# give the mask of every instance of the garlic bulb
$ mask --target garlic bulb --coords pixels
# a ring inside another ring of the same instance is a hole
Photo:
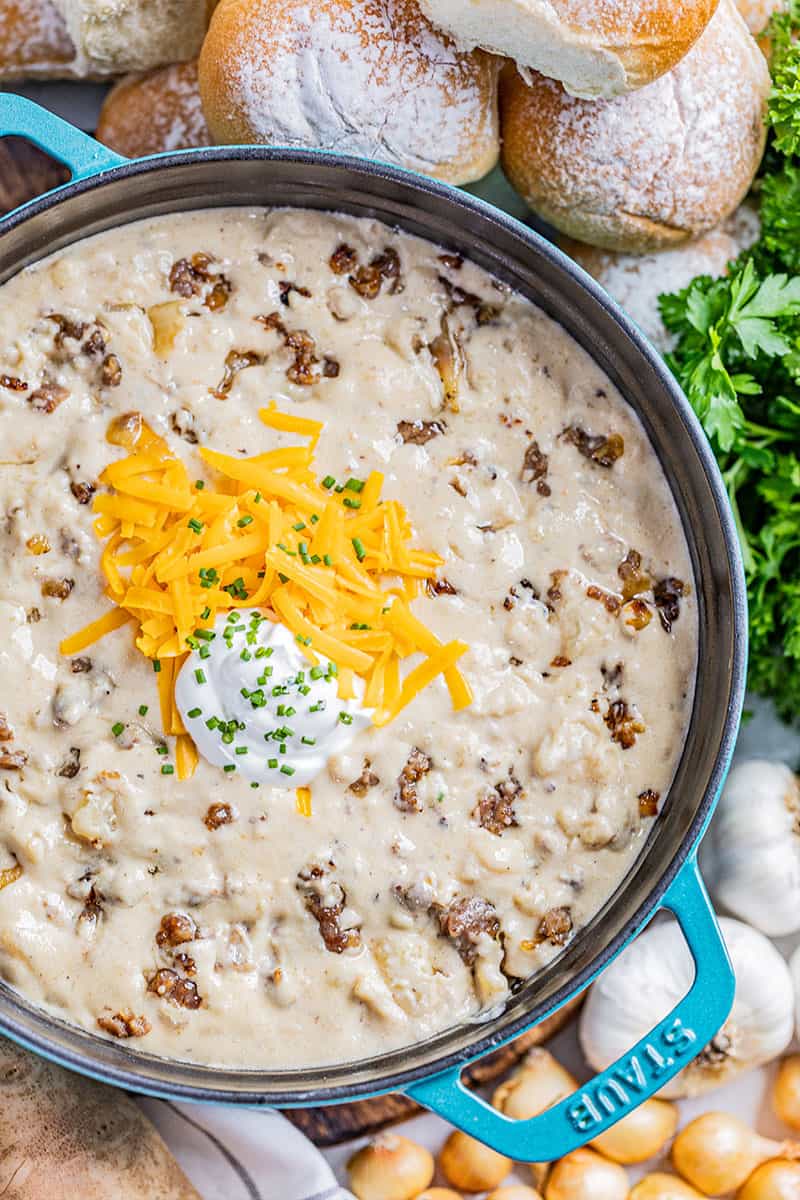
[[[797,778],[784,763],[762,760],[752,760],[732,768],[701,851],[702,871],[715,902],[771,938],[800,931],[800,786]]]
[[[791,975],[781,955],[762,934],[733,919],[723,918],[720,923],[737,978],[732,1012],[721,1030],[696,1058],[658,1093],[665,1098],[698,1095],[724,1082],[741,1071],[764,1063],[780,1055],[791,1040],[794,1017],[794,999]],[[692,957],[676,922],[666,921],[652,925],[617,957],[590,990],[580,1018],[579,1036],[583,1052],[593,1068],[601,1071],[621,1056],[663,1019],[689,989],[695,973]]]

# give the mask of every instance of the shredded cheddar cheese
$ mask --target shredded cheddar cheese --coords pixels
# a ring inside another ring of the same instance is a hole
[[[340,697],[353,697],[353,675],[364,678],[366,705],[375,709],[374,724],[384,726],[439,674],[444,676],[455,710],[471,704],[471,689],[456,665],[468,646],[459,640],[443,644],[409,609],[421,581],[433,577],[444,560],[413,545],[413,532],[404,506],[395,499],[381,499],[383,476],[375,470],[364,480],[318,479],[311,466],[323,423],[278,411],[274,404],[258,413],[267,427],[308,439],[308,446],[289,446],[242,459],[202,447],[199,453],[216,482],[191,481],[185,465],[136,413],[120,418],[109,431],[108,439],[129,452],[109,465],[99,477],[108,490],[94,497],[95,533],[105,544],[100,562],[112,610],[60,644],[61,652],[71,656],[127,622],[135,622],[135,645],[155,663],[163,732],[175,736],[178,777],[187,779],[195,769],[198,754],[182,723],[174,698],[175,680],[189,651],[198,647],[197,632],[213,626],[217,613],[239,607],[262,608],[292,632],[312,665],[318,652],[338,664]],[[310,816],[310,792],[297,788],[297,811]],[[423,660],[401,677],[400,662],[419,653]]]

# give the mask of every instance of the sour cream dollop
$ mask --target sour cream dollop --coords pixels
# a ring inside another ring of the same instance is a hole
[[[312,666],[292,633],[282,624],[272,622],[256,611],[241,609],[218,617],[213,630],[205,630],[180,671],[175,688],[176,704],[202,758],[224,770],[273,787],[293,788],[309,785],[325,767],[330,757],[346,749],[358,732],[370,724],[373,710],[363,708],[364,683],[355,677],[355,699],[339,700],[337,667],[318,653],[319,665]]]

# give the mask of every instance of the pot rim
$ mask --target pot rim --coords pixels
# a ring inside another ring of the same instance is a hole
[[[509,233],[556,270],[571,277],[601,307],[651,370],[677,412],[711,491],[730,580],[731,652],[726,713],[704,794],[669,866],[660,874],[637,909],[603,949],[553,992],[539,1012],[533,1002],[504,1021],[501,1029],[481,1036],[482,1022],[471,1023],[476,1036],[465,1047],[420,1063],[381,1074],[365,1086],[324,1081],[341,1066],[367,1070],[381,1058],[315,1068],[252,1071],[208,1066],[131,1051],[62,1020],[8,987],[0,987],[0,1031],[33,1051],[75,1071],[144,1094],[182,1100],[290,1107],[327,1104],[404,1090],[417,1081],[466,1064],[498,1048],[561,1007],[568,1000],[581,992],[655,913],[669,887],[692,856],[709,820],[732,757],[745,690],[747,608],[743,566],[737,531],[714,455],[690,404],[662,358],[637,327],[592,277],[539,233],[475,195],[403,168],[332,152],[288,148],[242,146],[180,151],[132,160],[66,184],[0,219],[0,238],[73,197],[93,193],[117,181],[175,167],[246,160],[289,163],[298,167],[329,165],[354,173],[369,190],[369,180],[383,180],[450,205],[456,218],[460,209]],[[313,1076],[322,1082],[281,1091],[280,1081]],[[249,1080],[250,1087],[226,1087],[226,1077]],[[38,261],[53,253],[48,241],[30,260]],[[624,878],[600,912],[610,909],[624,885]],[[428,1044],[418,1042],[402,1049],[408,1055]],[[687,728],[686,746],[696,718],[694,709]],[[120,226],[127,223],[125,210],[120,210]],[[645,844],[637,862],[649,853]]]

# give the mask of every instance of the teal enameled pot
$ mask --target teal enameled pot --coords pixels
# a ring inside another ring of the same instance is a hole
[[[68,166],[72,181],[0,220],[0,284],[28,264],[85,237],[132,221],[171,212],[230,205],[299,206],[373,217],[461,253],[534,301],[587,349],[638,413],[660,458],[684,526],[694,567],[700,616],[699,671],[690,728],[673,784],[640,857],[609,901],[553,962],[514,991],[502,1010],[487,1019],[454,1027],[422,1043],[378,1057],[316,1069],[256,1071],[218,1069],[156,1058],[65,1024],[0,983],[0,1032],[63,1065],[133,1091],[182,1100],[264,1106],[312,1106],[346,1101],[392,1091],[403,1092],[507,1155],[522,1161],[553,1160],[596,1136],[660,1087],[702,1049],[724,1023],[732,1004],[735,979],[697,867],[696,851],[728,769],[742,704],[746,661],[746,599],[736,528],[713,456],[688,403],[659,356],[628,318],[586,274],[538,234],[484,202],[449,186],[386,165],[328,153],[257,147],[213,148],[128,162],[44,110],[13,94],[0,94],[0,134],[25,136]],[[535,1025],[581,991],[661,908],[675,914],[695,961],[696,975],[688,995],[628,1054],[574,1094],[539,1116],[522,1122],[506,1118],[461,1085],[462,1067]]]

